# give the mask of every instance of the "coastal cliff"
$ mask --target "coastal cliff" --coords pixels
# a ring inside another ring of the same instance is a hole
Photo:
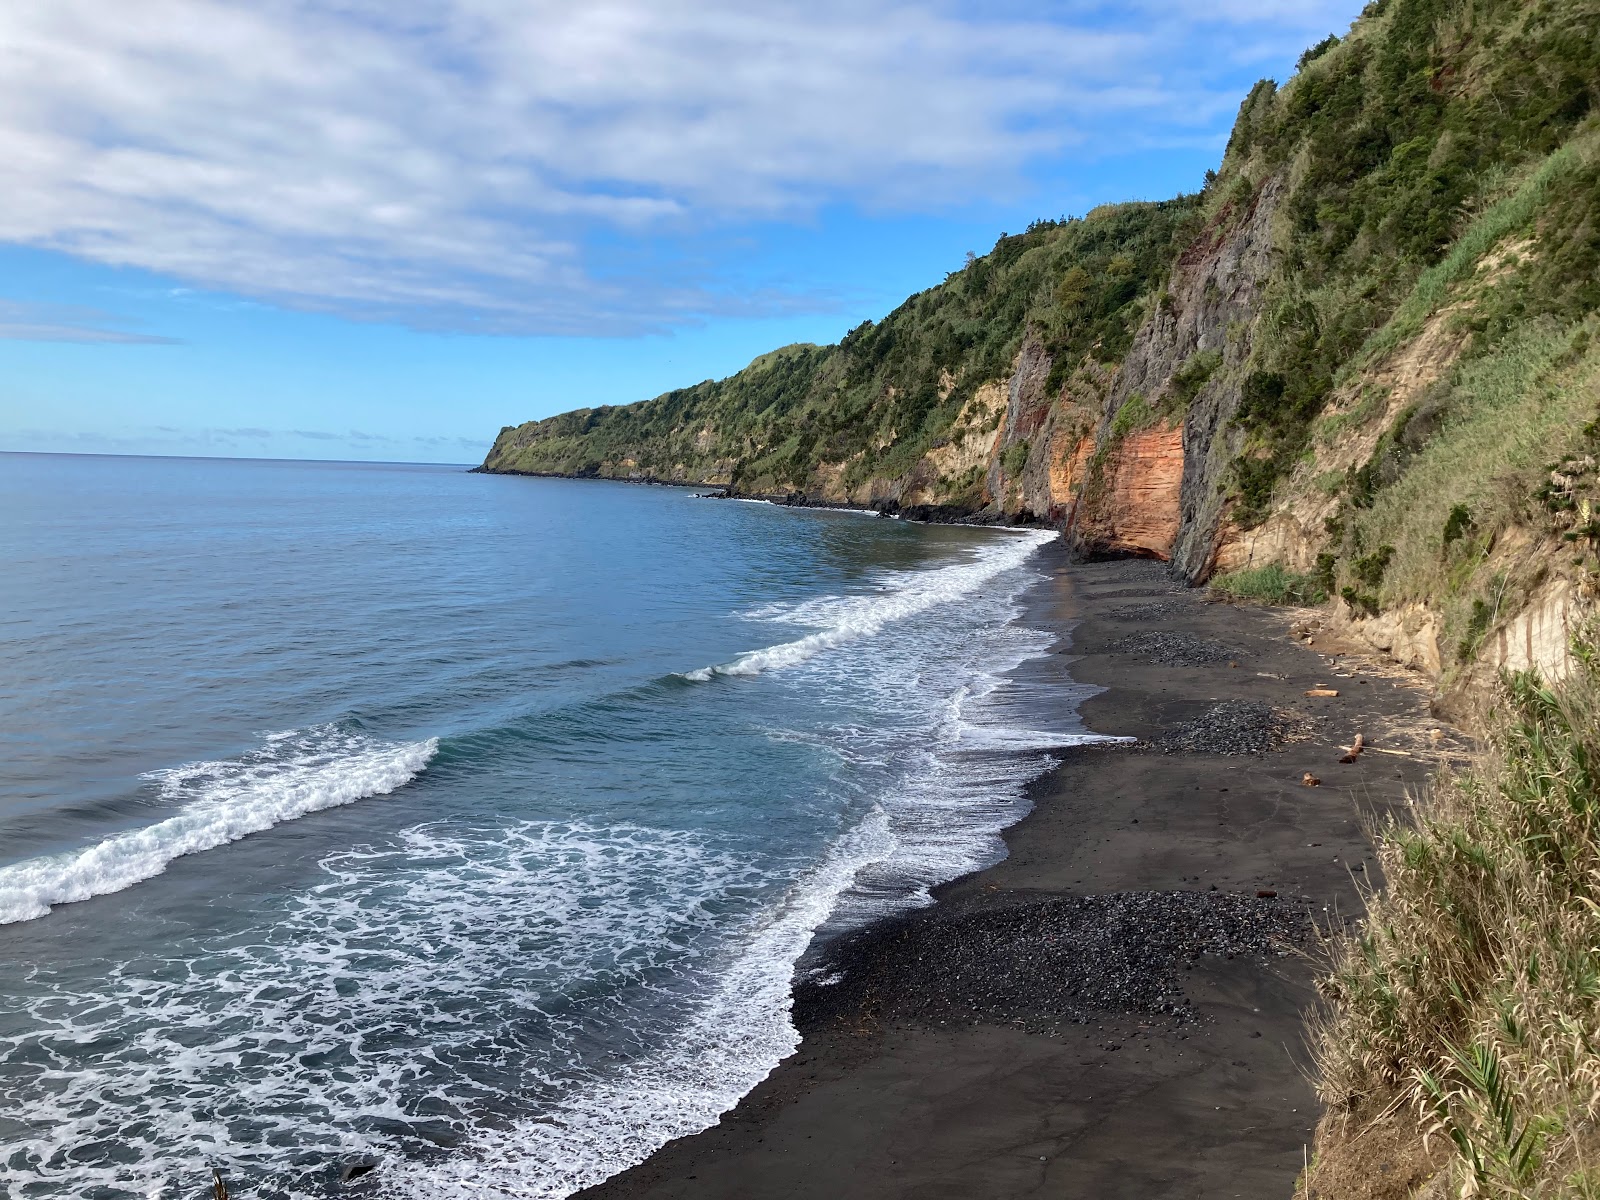
[[[1086,557],[1133,554],[1167,560],[1190,583],[1279,571],[1357,634],[1461,695],[1504,666],[1565,670],[1567,633],[1595,590],[1597,525],[1589,516],[1600,406],[1600,235],[1599,6],[1591,2],[1444,4],[1436,0],[1372,3],[1347,34],[1312,47],[1284,86],[1262,80],[1244,101],[1223,162],[1198,195],[1100,208],[1079,219],[1039,222],[833,346],[795,345],[767,353],[741,372],[632,405],[582,410],[501,430],[482,470],[703,483],[737,494],[915,512],[937,518],[1051,523]]]
[[[584,410],[502,430],[482,469],[707,483],[740,495],[858,506],[935,518],[1051,523],[1082,559],[1135,556],[1165,561],[1182,580],[1236,595],[1322,608],[1301,626],[1388,657],[1430,679],[1434,712],[1488,733],[1486,754],[1466,774],[1443,771],[1429,795],[1382,828],[1378,856],[1388,889],[1373,895],[1368,922],[1329,932],[1333,958],[1314,1035],[1324,1113],[1299,1191],[1301,1197],[1600,1196],[1600,1075],[1592,1033],[1600,1016],[1600,907],[1596,904],[1600,665],[1594,624],[1600,581],[1600,0],[1374,0],[1347,32],[1308,49],[1288,82],[1260,81],[1243,102],[1223,160],[1196,196],[1099,208],[1081,218],[1036,223],[834,346],[786,346],[735,375],[624,407]],[[1401,760],[1428,761],[1426,751],[1381,749]]]

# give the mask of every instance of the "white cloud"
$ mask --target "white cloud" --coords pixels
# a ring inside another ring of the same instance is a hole
[[[683,236],[719,224],[802,217],[831,202],[926,209],[1012,186],[1028,162],[1092,140],[1108,120],[1190,136],[1238,101],[1212,88],[1180,50],[1196,22],[1300,31],[1307,8],[1248,0],[1158,8],[1119,22],[968,15],[936,4],[879,0],[760,3],[735,0],[418,0],[398,5],[386,0],[11,0],[0,14],[0,239],[153,271],[208,288],[353,315],[491,331],[602,332],[663,325],[721,307],[772,311],[805,298],[731,293],[708,280],[601,271],[639,238]]]
[[[127,322],[95,308],[70,305],[46,304],[0,298],[0,340],[47,341],[83,343],[147,344],[172,344],[172,339],[116,327]]]

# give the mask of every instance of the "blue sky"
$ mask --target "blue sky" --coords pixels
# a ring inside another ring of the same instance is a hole
[[[1358,3],[1260,0],[995,3],[592,0],[582,5],[524,0],[159,0],[29,0],[0,10],[0,430],[0,449],[477,462],[500,427],[576,407],[627,402],[732,371],[777,344],[833,341],[1037,218],[1080,213],[1098,203],[1194,190],[1219,157],[1240,98],[1257,77],[1286,78],[1302,48],[1349,25]]]

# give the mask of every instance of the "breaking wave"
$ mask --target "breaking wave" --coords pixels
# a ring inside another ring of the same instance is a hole
[[[877,811],[835,843],[822,862],[792,887],[784,901],[749,926],[733,959],[715,976],[710,994],[687,1015],[684,1025],[651,1055],[612,1073],[597,1075],[554,1102],[537,1117],[478,1134],[468,1151],[420,1168],[413,1166],[391,1181],[399,1194],[417,1200],[467,1200],[492,1193],[558,1200],[641,1162],[666,1142],[708,1128],[799,1046],[799,1035],[791,1019],[791,979],[797,961],[862,869],[892,852],[893,842],[884,813]]]
[[[729,662],[685,672],[683,678],[702,683],[716,676],[751,676],[804,662],[822,651],[875,635],[887,626],[968,595],[1001,574],[1022,565],[1035,550],[1059,536],[1053,531],[1027,531],[997,538],[977,549],[969,561],[933,570],[894,573],[884,591],[872,596],[832,597],[808,602],[789,611],[764,614],[769,619],[824,626],[819,630],[800,639],[744,653]]]
[[[209,850],[317,811],[392,792],[418,775],[437,751],[438,739],[407,743],[386,742],[330,725],[268,736],[262,749],[233,760],[199,762],[151,773],[145,777],[158,785],[163,799],[184,805],[176,814],[149,826],[114,834],[85,849],[30,859],[0,869],[0,925],[46,916],[53,906],[118,892],[162,873],[174,859]]]

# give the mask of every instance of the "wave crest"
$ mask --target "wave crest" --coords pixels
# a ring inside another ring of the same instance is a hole
[[[54,906],[120,891],[162,873],[174,859],[221,846],[307,814],[394,791],[418,775],[438,750],[438,738],[409,743],[386,742],[327,725],[308,730],[267,735],[265,748],[233,760],[194,763],[150,773],[145,777],[159,784],[162,798],[184,803],[177,814],[143,828],[118,833],[82,850],[30,859],[0,869],[0,925],[46,916]]]
[[[756,676],[768,670],[796,665],[827,649],[875,635],[886,626],[967,595],[1007,571],[1022,565],[1036,550],[1058,536],[1055,531],[1026,531],[999,538],[979,548],[973,560],[928,571],[895,572],[883,593],[868,596],[828,598],[810,602],[789,614],[762,613],[766,619],[825,624],[819,631],[797,640],[747,652],[730,661],[683,673],[683,678],[703,683],[717,676]]]

